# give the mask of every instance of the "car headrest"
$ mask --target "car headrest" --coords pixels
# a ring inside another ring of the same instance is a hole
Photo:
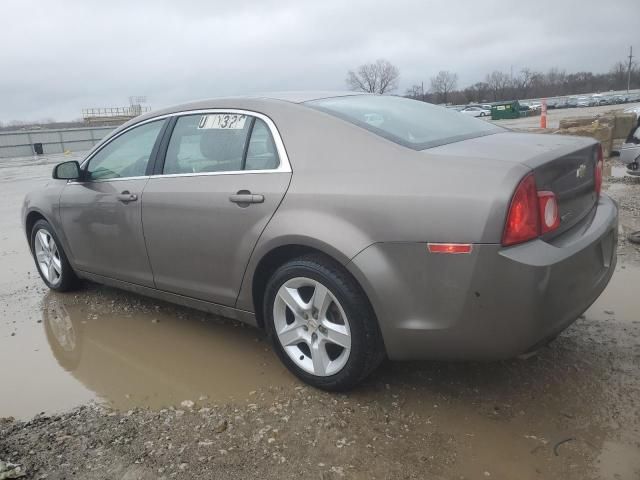
[[[245,132],[242,130],[234,130],[212,129],[202,135],[200,141],[200,151],[204,157],[218,162],[222,162],[230,160],[236,157],[242,156]]]

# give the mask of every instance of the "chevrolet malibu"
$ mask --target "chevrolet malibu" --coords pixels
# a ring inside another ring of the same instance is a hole
[[[426,103],[397,97],[347,93],[297,93],[266,97],[225,98],[182,105],[134,118],[103,139],[82,161],[57,164],[47,185],[26,195],[22,215],[30,248],[43,281],[53,290],[68,291],[86,279],[233,318],[267,330],[279,357],[294,374],[314,386],[329,390],[347,389],[362,380],[385,359],[503,359],[530,352],[549,342],[586,310],[606,286],[616,266],[617,206],[601,191],[603,158],[600,144],[588,138],[518,133]]]

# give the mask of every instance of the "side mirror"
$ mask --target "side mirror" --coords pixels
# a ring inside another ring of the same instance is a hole
[[[68,161],[59,164],[54,167],[53,174],[53,179],[72,180],[76,180],[81,177],[80,164],[76,161]]]

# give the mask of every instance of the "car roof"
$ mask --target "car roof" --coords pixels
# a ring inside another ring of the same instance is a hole
[[[224,97],[216,97],[184,103],[153,111],[135,118],[126,123],[126,126],[155,117],[182,111],[195,110],[203,110],[215,108],[245,108],[272,105],[283,102],[298,104],[310,101],[328,98],[354,96],[375,95],[370,93],[349,91],[292,91],[290,92],[277,92],[242,96]]]
[[[198,105],[202,108],[211,108],[221,101],[226,103],[236,101],[243,102],[251,100],[274,100],[300,104],[305,102],[329,98],[364,95],[374,95],[366,92],[342,91],[333,91],[327,90],[325,91],[288,91],[259,93],[250,95],[221,97],[214,97],[195,101],[173,106],[172,109],[179,109],[187,106],[191,108]]]
[[[277,100],[288,101],[294,103],[302,103],[315,100],[338,97],[362,95],[372,95],[365,92],[343,91],[328,91],[293,91],[275,92],[253,95],[245,98],[265,98]]]
[[[100,143],[107,140],[121,131],[139,123],[162,116],[182,112],[213,109],[218,108],[247,109],[268,115],[272,112],[280,110],[287,105],[299,104],[314,100],[329,98],[353,96],[374,95],[369,93],[349,91],[289,91],[285,92],[277,92],[231,97],[216,97],[175,105],[143,114],[132,119],[117,128],[109,135],[104,138]]]

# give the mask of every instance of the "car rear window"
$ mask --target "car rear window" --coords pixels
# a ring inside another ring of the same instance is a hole
[[[401,145],[417,150],[421,150],[445,144],[500,132],[502,128],[488,122],[471,117],[454,110],[415,100],[399,97],[375,95],[354,95],[350,96],[335,97],[309,101],[304,104],[340,118],[363,128]]]

